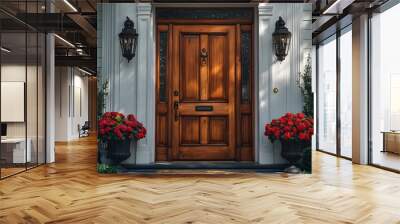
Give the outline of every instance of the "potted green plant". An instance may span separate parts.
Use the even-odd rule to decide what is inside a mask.
[[[302,158],[304,149],[311,145],[311,140],[313,133],[313,118],[307,117],[302,113],[293,114],[291,113],[286,113],[285,115],[277,119],[274,119],[269,123],[265,125],[265,136],[267,136],[272,143],[278,140],[281,144],[281,156],[289,161],[290,165],[285,171],[289,173],[299,173],[300,169],[296,167],[297,162]]]
[[[105,112],[99,120],[98,124],[99,126],[99,132],[98,136],[99,140],[105,142],[107,145],[107,157],[112,160],[116,165],[130,157],[130,147],[131,141],[136,141],[141,139],[146,136],[146,129],[142,123],[138,122],[134,115],[130,114],[126,116],[121,113],[117,112]]]

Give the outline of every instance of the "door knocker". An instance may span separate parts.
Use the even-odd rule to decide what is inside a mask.
[[[200,53],[201,61],[201,65],[205,65],[207,62],[208,54],[206,49],[204,48],[202,48]]]

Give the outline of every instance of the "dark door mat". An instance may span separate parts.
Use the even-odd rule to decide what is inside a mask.
[[[146,173],[169,174],[175,174],[180,173],[184,174],[191,173],[197,173],[208,174],[221,172],[222,173],[243,173],[250,172],[271,173],[282,172],[289,165],[285,164],[263,165],[255,163],[249,162],[162,162],[164,163],[144,164],[121,164],[121,167],[117,170],[121,173]]]

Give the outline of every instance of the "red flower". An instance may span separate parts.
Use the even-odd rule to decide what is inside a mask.
[[[136,138],[139,139],[145,138],[143,137],[146,135],[143,135],[145,134],[140,132],[136,134]]]
[[[305,123],[300,123],[297,125],[297,129],[300,131],[302,131],[307,127],[303,124]]]
[[[105,112],[98,122],[99,128],[99,136],[98,134],[99,139],[106,141],[115,140],[133,139],[133,138],[138,140],[144,138],[146,135],[146,130],[141,123],[139,123],[134,115],[129,114],[126,118],[124,114],[117,112]]]
[[[302,132],[299,134],[299,139],[301,140],[305,140],[306,138],[306,134]]]
[[[293,117],[293,114],[289,112],[287,113],[283,116],[288,117],[290,117],[288,118]]]
[[[292,136],[290,132],[285,132],[284,134],[284,138],[285,140],[289,140]]]
[[[272,119],[271,123],[266,124],[264,134],[269,137],[271,141],[279,140],[302,141],[310,141],[313,133],[313,119],[306,117],[303,113],[299,113],[295,114],[289,112],[285,114],[285,115],[281,117],[276,119]]]
[[[127,117],[128,120],[131,121],[136,121],[136,118],[133,114],[129,114]]]

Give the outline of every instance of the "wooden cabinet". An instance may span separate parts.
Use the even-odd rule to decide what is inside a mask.
[[[390,152],[398,154],[400,154],[400,132],[382,132],[383,134],[383,152]]]

